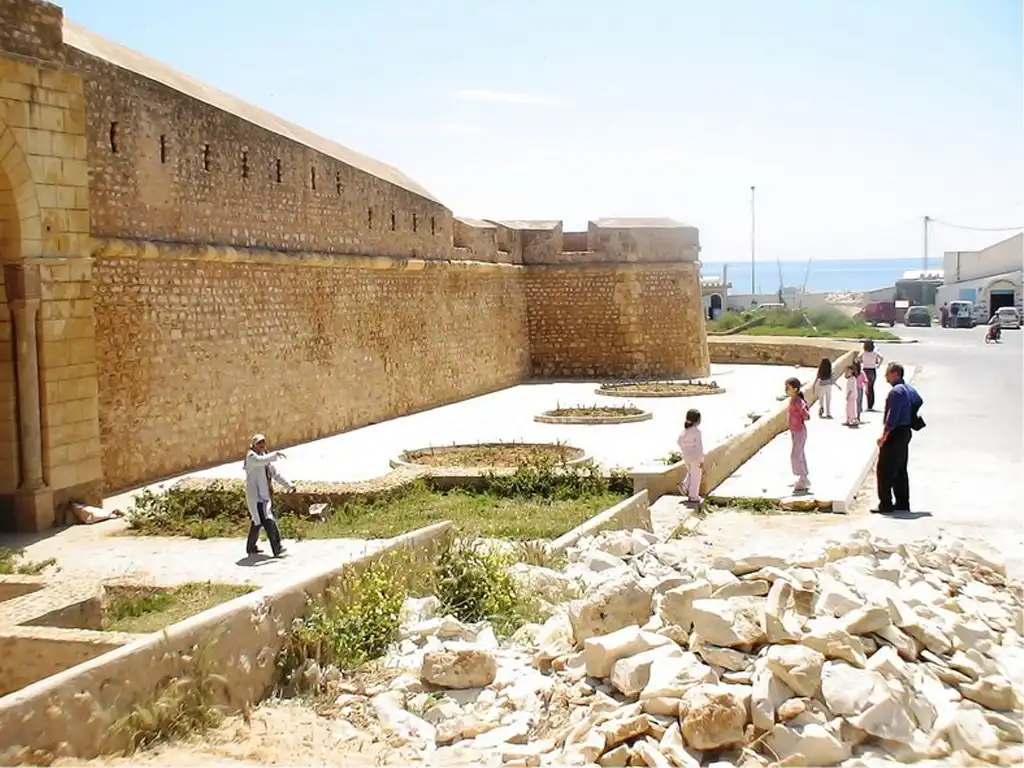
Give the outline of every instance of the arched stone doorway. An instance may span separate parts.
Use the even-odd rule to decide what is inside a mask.
[[[709,296],[709,320],[715,320],[723,313],[723,298],[721,294],[714,293]]]
[[[36,334],[37,316],[40,304],[40,283],[38,267],[26,263],[25,258],[38,254],[41,241],[41,217],[35,187],[27,160],[9,126],[0,117],[0,261],[2,278],[3,302],[0,312],[0,500],[0,528],[35,529],[53,524],[53,500],[46,486],[43,472],[38,347]]]

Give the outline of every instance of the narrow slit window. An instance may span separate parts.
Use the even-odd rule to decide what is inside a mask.
[[[414,233],[417,232],[418,226],[418,216],[414,213],[412,216],[412,229]]]
[[[393,232],[397,229],[397,223],[396,214],[392,211],[390,218],[390,227]]]
[[[167,162],[168,153],[167,150],[167,142],[166,135],[160,135],[159,140],[159,154],[161,165]]]
[[[316,171],[315,167],[310,167],[310,186],[313,191],[317,190],[316,189]]]
[[[343,188],[341,177],[341,173],[337,171],[335,180],[336,192],[339,196],[342,194]]]
[[[243,179],[248,179],[250,174],[249,164],[249,160],[248,151],[243,150],[241,154],[241,173]]]
[[[367,209],[367,220],[368,228],[372,229],[373,225],[373,211],[372,207]]]
[[[211,149],[209,144],[203,144],[202,157],[203,167],[204,171],[210,171],[211,167]]]
[[[430,223],[431,235],[436,235],[436,220],[434,216],[431,216]]]
[[[118,122],[111,122],[109,132],[109,140],[111,152],[114,154],[118,154],[118,129],[119,125]]]
[[[279,159],[275,159],[275,176],[277,184],[282,182],[282,161]]]

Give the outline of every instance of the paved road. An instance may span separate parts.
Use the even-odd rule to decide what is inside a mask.
[[[933,525],[986,538],[1010,553],[1014,560],[1024,561],[1024,507],[1021,503],[1024,467],[1024,441],[1022,435],[1024,388],[1024,332],[1004,331],[1002,344],[984,344],[984,329],[896,329],[900,336],[919,340],[919,344],[885,345],[879,349],[887,359],[913,364],[919,369],[914,382],[926,402],[922,414],[929,426],[915,436],[911,448],[911,501],[915,512],[930,513],[930,517],[898,522],[902,525],[928,529]]]

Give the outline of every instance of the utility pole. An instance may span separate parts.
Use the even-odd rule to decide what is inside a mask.
[[[751,184],[750,191],[751,197],[750,201],[751,211],[751,284],[751,300],[752,304],[756,302],[755,279],[755,262],[756,252],[755,227],[756,223],[755,208],[755,186]]]
[[[924,226],[923,231],[923,248],[922,265],[923,271],[927,272],[928,268],[929,227],[930,217],[926,215],[923,219]]]

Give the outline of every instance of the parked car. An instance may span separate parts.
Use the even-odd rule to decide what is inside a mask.
[[[908,309],[904,318],[904,325],[908,327],[931,327],[932,323],[932,318],[927,307],[923,306],[913,306]]]
[[[901,312],[896,306],[895,301],[875,301],[869,303],[857,313],[856,317],[871,325],[878,325],[887,324],[891,327],[895,325],[897,321],[901,319]]]
[[[992,315],[992,321],[998,320],[1003,329],[1021,329],[1021,318],[1016,308],[1012,307],[1001,307]]]

